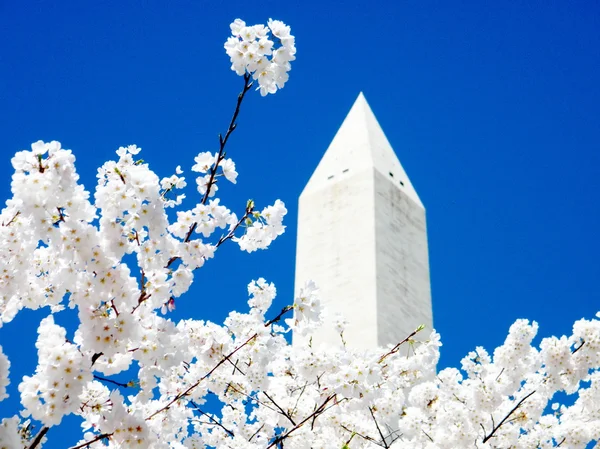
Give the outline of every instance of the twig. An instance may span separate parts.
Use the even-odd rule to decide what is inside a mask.
[[[219,151],[215,162],[210,171],[210,175],[206,191],[201,201],[201,204],[205,205],[208,200],[210,192],[215,181],[216,174],[220,163],[225,158],[225,148],[230,136],[237,127],[236,121],[239,114],[242,102],[247,92],[252,87],[253,83],[249,74],[244,74],[244,86],[242,90],[238,95],[236,106],[224,138],[220,133],[219,138]],[[193,233],[197,227],[198,223],[194,222],[189,228],[183,242],[189,242]],[[170,267],[175,261],[180,259],[179,255],[169,258],[166,268]],[[238,223],[233,230],[234,232],[241,223]],[[223,241],[227,240],[234,235],[231,235],[223,240]],[[223,243],[221,241],[217,246]]]
[[[278,411],[272,407],[264,402],[263,402],[247,393],[238,389],[231,383],[229,383],[227,388],[232,390],[239,394],[245,395],[248,399],[248,400],[253,401],[262,406],[274,412]]]
[[[213,417],[200,409],[199,406],[192,401],[189,402],[196,408],[196,410],[199,412],[203,415],[207,417],[212,422],[222,428],[227,434],[233,438],[235,436],[233,432],[225,427],[223,424],[218,421]]]
[[[519,407],[531,396],[537,391],[535,390],[534,390],[519,401],[515,406],[502,420],[498,425],[494,427],[489,435],[484,437],[485,438],[481,442],[486,443],[489,439],[493,437],[496,432]]]
[[[20,214],[22,212],[18,211],[17,211],[15,215],[13,217],[9,222],[5,224],[3,222],[2,226],[8,226],[12,224]]]
[[[412,339],[413,335],[414,336],[424,328],[420,326],[408,336],[403,340],[394,346],[389,352],[385,354],[379,359],[378,363],[382,363],[384,359],[391,355],[395,353],[400,349],[401,345]]]
[[[28,449],[33,449],[37,447],[40,443],[43,438],[49,430],[49,427],[43,427],[38,433],[33,440],[29,446]]]
[[[240,373],[245,376],[245,374],[238,366],[237,367],[239,360],[240,359],[236,360],[235,365],[230,359],[229,362],[233,367],[232,375],[235,374],[236,370]]]
[[[138,299],[138,303],[133,308],[131,313],[135,312],[137,309],[141,304],[152,296],[152,294],[147,294],[146,291],[146,286],[145,288],[146,281],[145,272],[143,268],[141,268],[140,273],[140,295]]]
[[[572,351],[572,354],[574,354],[578,351],[585,345],[585,341],[582,341],[581,345]]]
[[[216,249],[226,241],[230,239],[234,236],[236,231],[240,225],[244,222],[253,211],[253,202],[248,202],[250,203],[247,207],[244,214],[227,234],[221,237],[215,246]]]
[[[375,417],[373,410],[370,406],[369,409],[369,410],[372,417],[374,421],[379,434],[380,435],[383,447],[388,448],[388,446],[384,436]]]
[[[362,438],[379,446],[381,446],[381,444],[379,443],[373,438],[366,435],[364,435],[356,431],[354,431],[345,426],[346,425],[341,424],[341,427],[345,430],[349,432],[353,435],[357,435]]]
[[[287,305],[289,306],[284,307],[278,315],[274,318],[268,321],[264,326],[267,327],[277,322],[288,312],[293,309],[293,306]]]
[[[308,384],[308,382],[306,382],[304,386],[302,388],[300,393],[292,410],[291,414],[294,414],[296,410],[300,399],[302,395],[303,395]]]
[[[207,378],[232,356],[248,344],[258,336],[256,332],[254,335],[249,338],[241,345],[236,348],[230,353],[223,358],[206,374],[196,382],[186,389],[185,391],[178,394],[165,406],[150,415],[150,416],[145,419],[149,420],[160,413],[169,409],[172,405],[183,397],[187,395],[195,388],[205,379]]]
[[[111,379],[105,378],[94,374],[93,377],[97,380],[111,383],[120,387],[127,388],[131,386],[131,385],[115,381]]]
[[[276,437],[266,449],[269,449],[280,444],[282,442],[291,434],[305,424],[305,423],[314,418],[315,419],[331,407],[325,408],[325,407],[329,401],[331,401],[335,397],[335,393],[326,399],[315,411],[291,429],[283,434]]]
[[[249,442],[264,428],[265,424],[262,424],[258,430],[248,439]]]
[[[103,433],[105,434],[101,434],[94,438],[86,442],[76,446],[71,447],[70,449],[80,449],[90,445],[105,438],[109,438],[113,434],[111,433]]]
[[[425,432],[425,431],[421,429],[423,433],[427,436],[432,443],[434,442],[430,435]]]
[[[206,188],[207,189],[201,201],[203,205],[207,202],[213,185],[215,181],[216,174],[220,163],[224,158],[224,153],[225,147],[229,138],[237,126],[236,122],[240,109],[243,100],[247,91],[251,88],[253,83],[249,80],[251,79],[249,74],[244,74],[244,87],[238,96],[235,110],[232,117],[224,137],[219,134],[219,151],[214,164],[211,168],[208,182]],[[191,225],[183,242],[189,242],[193,233],[197,226],[197,221]]]
[[[288,412],[284,411],[282,407],[270,397],[267,393],[263,391],[262,393],[278,408],[281,413],[282,414],[296,427],[296,423],[293,419]]]
[[[209,181],[207,185],[207,190],[202,200],[202,204],[206,204],[212,187],[219,164],[223,158],[225,147],[230,136],[237,126],[236,120],[240,111],[240,108],[245,95],[252,86],[250,74],[246,73],[244,76],[244,87],[242,91],[238,96],[236,108],[232,117],[224,138],[220,134],[219,138],[220,144],[219,153],[216,161],[211,170]]]

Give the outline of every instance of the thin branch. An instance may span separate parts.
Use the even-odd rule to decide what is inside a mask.
[[[282,443],[291,434],[305,424],[305,423],[314,418],[315,419],[331,407],[325,408],[328,402],[332,400],[335,396],[335,393],[326,399],[319,407],[315,409],[313,413],[312,413],[303,420],[288,431],[281,435],[275,438],[271,443],[266,449],[269,449]]]
[[[224,151],[229,138],[237,126],[236,122],[242,102],[247,92],[252,86],[251,78],[249,74],[244,74],[244,87],[238,96],[235,110],[232,117],[224,137],[219,134],[219,151],[215,162],[211,168],[208,182],[206,186],[206,191],[201,201],[203,205],[207,203],[212,187],[215,182],[216,174],[220,163],[224,158]],[[191,225],[183,242],[189,242],[192,234],[196,228],[198,223],[196,222]]]
[[[354,431],[342,424],[341,427],[345,430],[349,432],[353,435],[357,435],[362,438],[379,446],[383,446],[373,438],[367,435],[364,435],[356,431]]]
[[[237,367],[239,360],[240,359],[236,360],[235,365],[230,359],[229,362],[233,367],[232,375],[235,374],[236,370],[240,373],[245,376],[245,374],[238,366]]]
[[[502,369],[496,378],[495,381],[498,381],[501,376],[503,373],[505,369],[506,368],[502,368]]]
[[[253,84],[251,80],[250,74],[246,73],[244,76],[244,87],[242,91],[238,96],[236,108],[232,117],[224,138],[220,135],[219,137],[220,145],[218,157],[211,171],[210,177],[207,186],[207,190],[202,200],[202,204],[206,204],[210,193],[219,164],[223,158],[225,147],[229,138],[237,126],[236,122],[245,94],[249,91]]]
[[[282,407],[270,397],[267,393],[263,391],[262,393],[278,408],[281,413],[282,414],[296,427],[296,423],[290,415],[289,412],[284,411]]]
[[[421,429],[423,433],[427,436],[432,443],[434,442],[434,441],[429,434],[428,434],[423,430]]]
[[[264,326],[267,327],[281,320],[282,317],[288,312],[293,309],[293,306],[287,305],[289,306],[284,307],[278,315],[274,318],[268,321]]]
[[[378,363],[382,363],[384,359],[393,354],[399,351],[401,345],[407,342],[412,339],[415,335],[423,329],[423,328],[424,327],[420,326],[408,336],[403,340],[394,346],[389,352],[385,354],[379,359]]]
[[[126,388],[131,387],[131,385],[115,381],[111,379],[105,378],[94,374],[93,377],[97,380],[106,382],[111,383],[120,387]]]
[[[248,441],[250,442],[260,431],[264,428],[265,424],[262,424],[258,430],[250,437]]]
[[[29,449],[33,449],[37,447],[40,443],[43,438],[49,430],[49,427],[43,427],[38,433],[32,441],[28,448]]]
[[[311,424],[311,430],[313,430],[315,422],[318,416],[325,413],[326,412],[333,407],[347,400],[347,398],[343,398],[339,401],[337,401],[336,394],[331,395],[335,399],[334,403],[327,407],[321,410],[319,414],[318,414],[313,417],[313,421]]]
[[[217,172],[220,162],[225,158],[225,148],[230,136],[237,127],[237,123],[236,123],[240,110],[242,102],[246,94],[253,84],[250,75],[246,73],[244,76],[244,86],[242,90],[238,95],[235,109],[224,137],[220,134],[219,137],[219,151],[214,164],[211,168],[209,180],[207,184],[207,189],[201,201],[203,205],[207,203],[212,187],[215,182]],[[190,241],[193,233],[197,227],[198,223],[194,222],[189,228],[184,240],[186,243]],[[180,259],[179,255],[169,258],[166,268],[170,267],[176,260]],[[241,223],[238,223],[233,230],[234,232]],[[225,238],[223,241],[227,240],[234,235]],[[217,245],[218,246],[224,242],[220,241]]]
[[[369,410],[372,417],[374,421],[379,434],[380,435],[383,447],[388,448],[388,446],[384,436],[375,417],[373,410],[370,406],[369,409]]]
[[[80,449],[90,445],[105,438],[109,438],[113,434],[111,433],[105,433],[99,435],[92,439],[79,445],[71,447],[70,449]]]
[[[15,215],[13,217],[9,222],[5,224],[3,222],[2,226],[8,226],[12,224],[17,218],[20,214],[22,212],[18,211],[17,211]]]
[[[586,341],[582,341],[581,345],[572,351],[572,354],[574,354],[578,351],[584,346],[585,342]]]
[[[513,408],[502,420],[498,425],[494,427],[489,435],[484,437],[485,438],[481,442],[486,443],[489,439],[493,437],[496,432],[522,404],[531,396],[537,391],[535,390],[534,390],[527,395],[518,402]]]
[[[238,389],[231,383],[229,383],[227,388],[232,390],[239,394],[246,396],[248,400],[253,401],[262,406],[274,412],[277,412],[277,410],[266,403],[261,401],[255,397]]]
[[[253,211],[253,202],[249,201],[249,204],[246,209],[244,214],[227,234],[222,236],[214,247],[217,248],[223,244],[226,241],[230,239],[234,236],[236,231],[240,225],[244,222]]]
[[[223,424],[218,421],[213,417],[200,409],[199,406],[192,401],[189,402],[195,407],[195,409],[203,415],[207,417],[212,422],[217,425],[224,430],[227,434],[233,438],[235,436],[233,432],[225,427]]]
[[[207,378],[223,364],[232,356],[248,344],[258,336],[256,332],[254,335],[249,338],[241,345],[236,348],[222,359],[206,374],[196,382],[186,389],[185,391],[178,394],[165,406],[150,415],[146,420],[150,420],[155,416],[169,409],[174,403],[178,401],[183,397],[187,395],[200,384],[203,380]]]
[[[308,382],[306,382],[304,386],[302,388],[300,393],[292,410],[291,414],[294,414],[296,410],[300,399],[304,393],[308,384]]]

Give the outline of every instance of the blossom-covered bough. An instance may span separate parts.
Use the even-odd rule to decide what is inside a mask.
[[[225,148],[235,128],[243,99],[256,81],[262,96],[284,87],[296,49],[288,26],[272,19],[267,25],[249,26],[237,19],[225,46],[234,70],[245,82],[226,133],[219,138],[219,151],[200,153],[191,169],[197,173],[197,204],[184,210],[184,196],[173,194],[186,185],[182,169],[162,180],[139,158],[136,145],[118,149],[118,159],[100,167],[93,202],[76,174],[73,154],[56,142],[38,142],[13,157],[12,197],[0,214],[0,324],[9,323],[20,310],[47,307],[50,313],[39,324],[37,344],[38,362],[36,370],[19,383],[22,411],[0,422],[0,448],[40,448],[68,413],[81,416],[83,433],[74,448],[233,448],[239,449],[362,448],[584,448],[600,438],[600,324],[598,319],[576,321],[571,337],[545,338],[537,349],[531,346],[538,325],[521,319],[512,326],[505,343],[490,355],[480,346],[463,360],[461,369],[436,370],[440,344],[438,334],[418,329],[397,345],[366,352],[311,346],[310,334],[323,320],[317,287],[309,281],[291,305],[278,312],[269,310],[277,290],[264,279],[250,282],[247,313],[231,312],[223,325],[188,318],[175,323],[167,315],[194,281],[194,274],[226,241],[236,242],[244,252],[265,248],[284,231],[285,206],[280,201],[259,211],[250,200],[239,217],[215,197],[220,179],[236,183],[235,163],[226,156]],[[53,319],[66,307],[76,310],[79,326],[72,336]],[[0,348],[0,400],[4,399],[9,381],[9,360]],[[124,384],[113,376],[127,370],[136,372],[136,380]],[[555,402],[557,391],[573,395],[566,406]],[[295,343],[291,346],[284,336],[293,330]],[[175,207],[176,219],[171,220],[167,209]]]

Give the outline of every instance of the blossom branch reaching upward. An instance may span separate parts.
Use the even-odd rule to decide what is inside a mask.
[[[244,81],[244,86],[237,99],[236,107],[224,137],[219,133],[219,151],[213,165],[210,170],[209,180],[206,186],[206,191],[201,201],[201,204],[206,204],[208,200],[213,185],[216,181],[216,175],[219,165],[225,156],[225,148],[230,136],[237,127],[237,120],[243,100],[246,94],[253,84],[249,73],[245,73],[243,77]],[[194,231],[199,223],[195,222],[191,226],[184,240],[185,242],[189,242]]]
[[[234,237],[236,231],[243,222],[253,213],[254,209],[254,203],[251,199],[248,203],[244,214],[226,235],[223,235],[219,240],[215,246],[217,248],[223,244],[226,241]]]
[[[424,329],[424,325],[421,325],[407,337],[395,345],[389,352],[385,354],[380,358],[378,363],[382,363],[386,358],[393,354],[394,354],[399,351],[400,347],[405,343],[409,341],[419,332]]]

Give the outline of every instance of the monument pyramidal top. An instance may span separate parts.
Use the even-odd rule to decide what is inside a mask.
[[[342,339],[335,329],[335,314],[340,313],[349,322],[343,337],[348,346],[359,351],[398,343],[423,324],[431,331],[432,317],[427,236],[424,206],[410,180],[362,93],[361,92],[299,197],[298,233],[296,263],[296,293],[309,280],[315,281],[321,292],[321,298],[328,312],[324,325],[313,334],[313,344],[342,345]]]
[[[418,195],[371,109],[363,93],[360,92],[352,107],[304,189],[303,193],[319,189],[337,175],[342,174],[344,170],[355,171],[360,168],[371,166],[385,176],[391,176],[397,181],[409,197],[416,203],[423,206]]]

